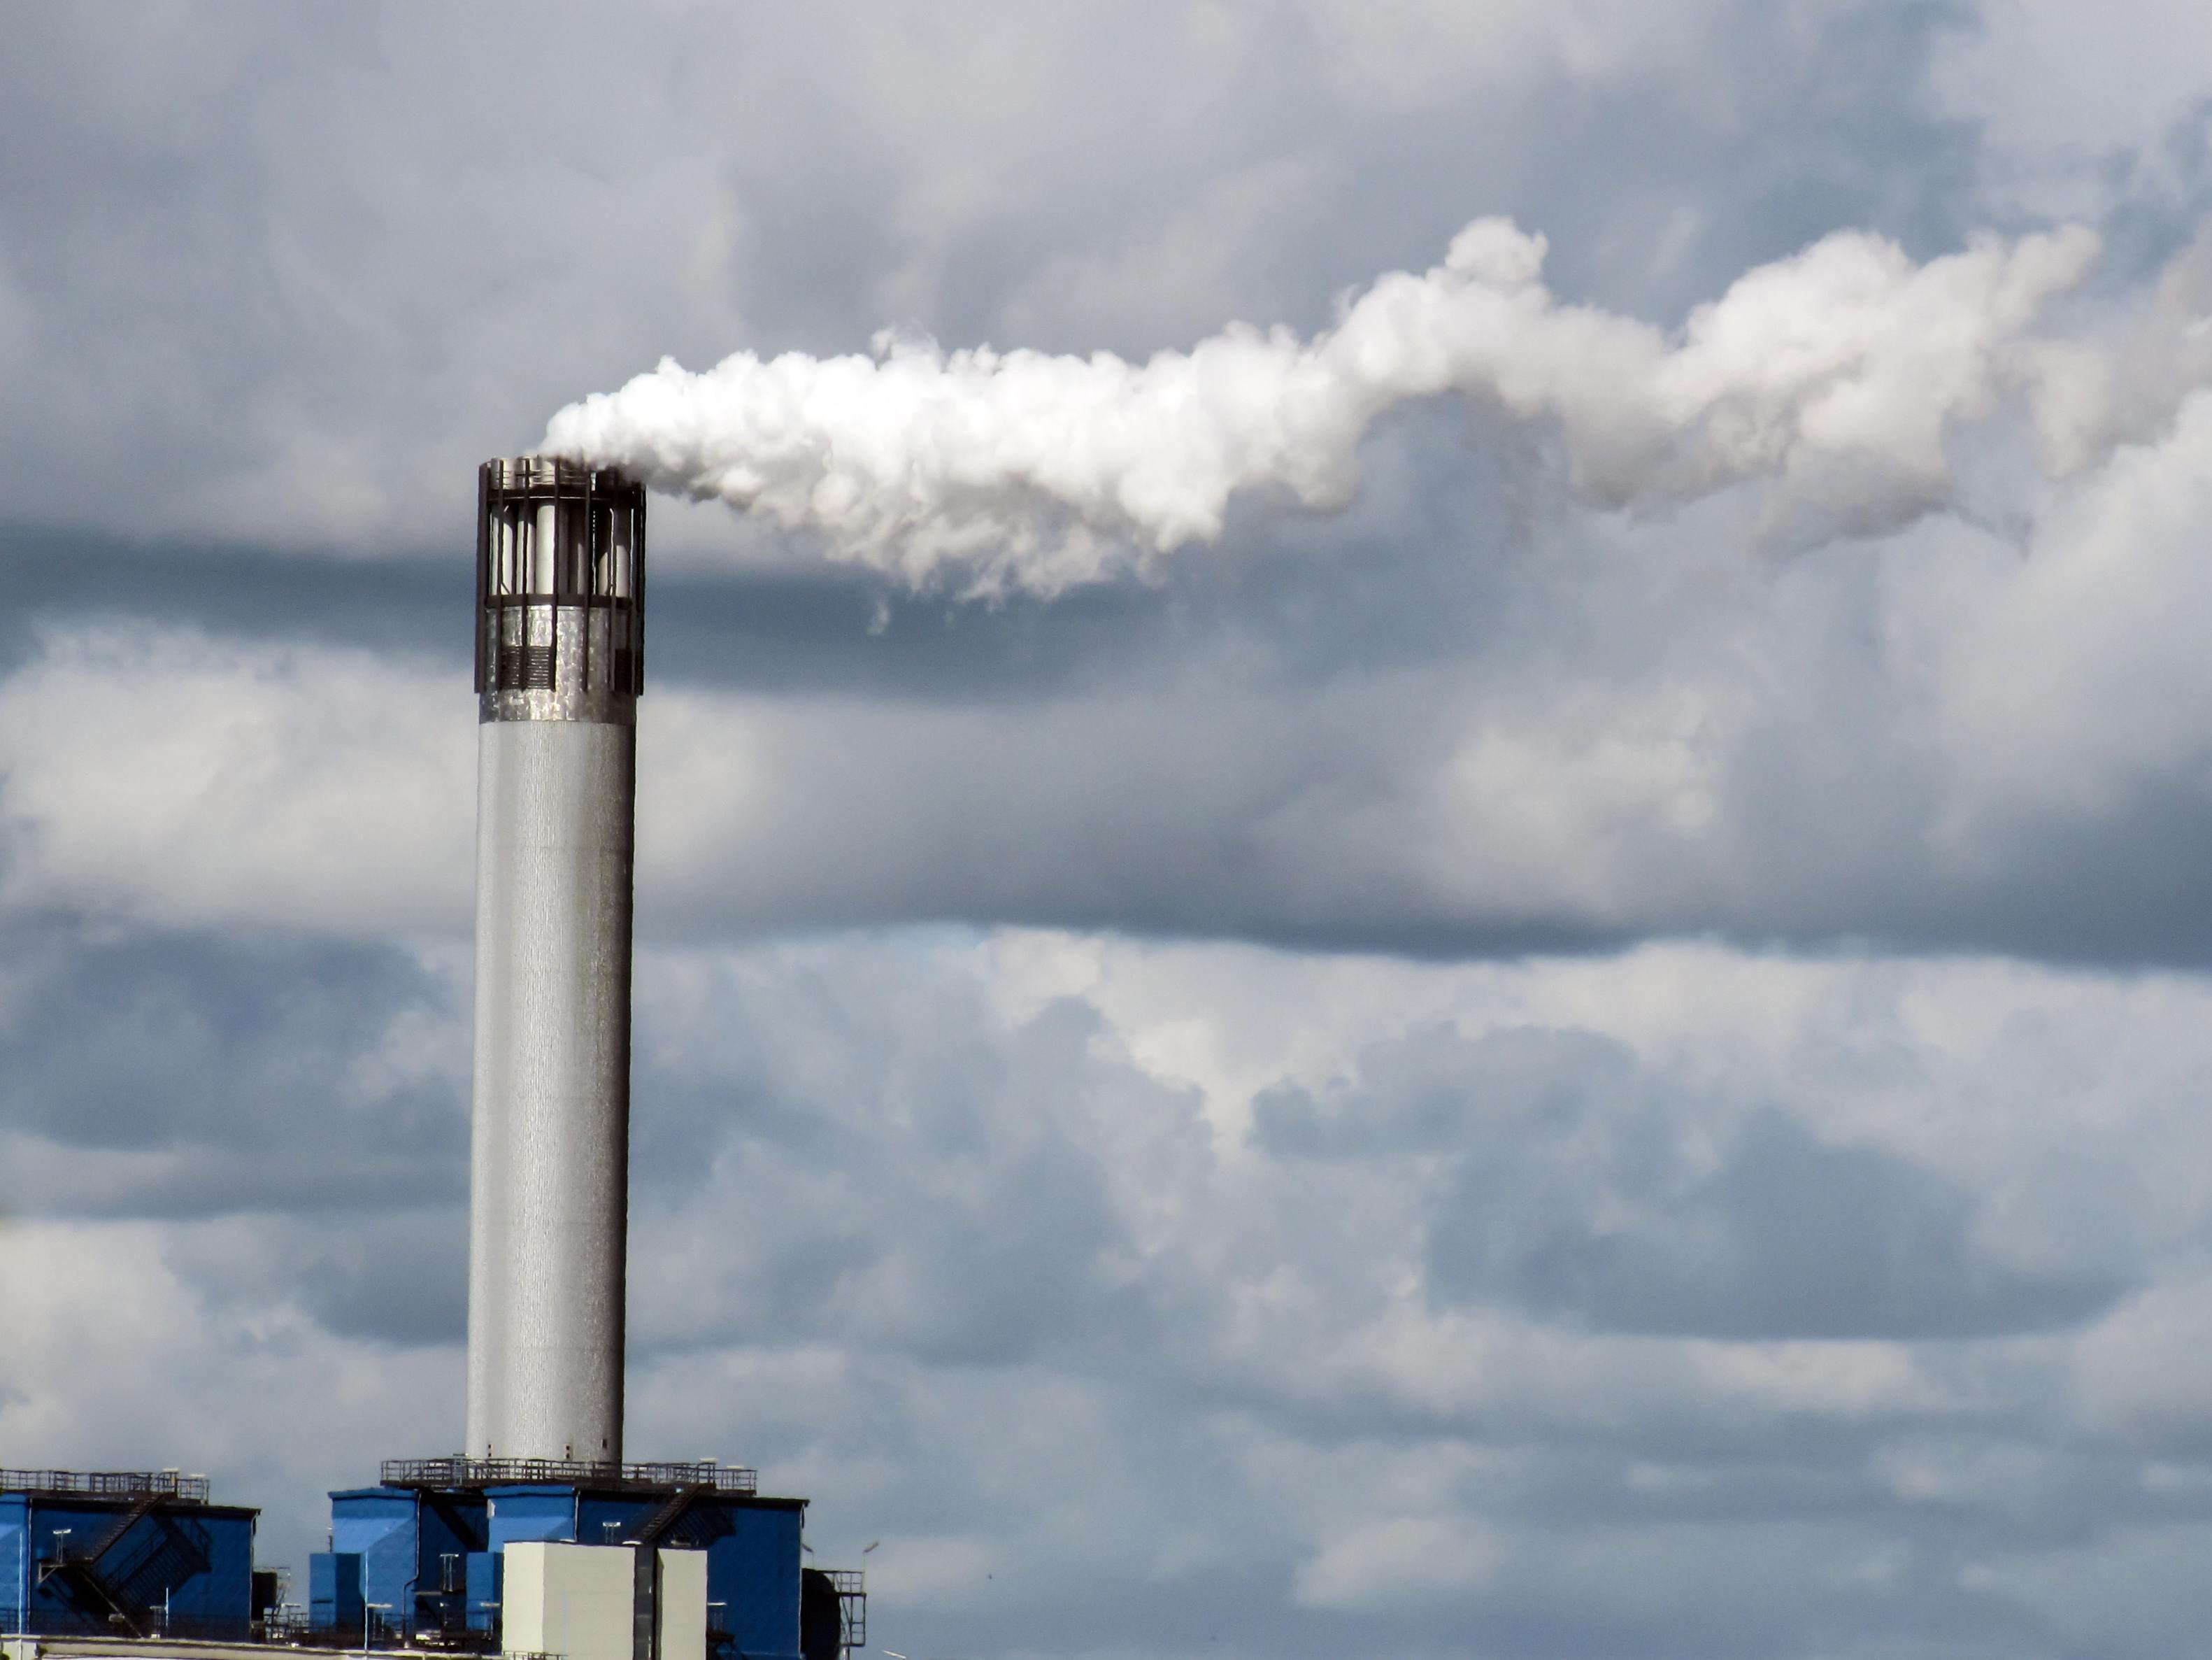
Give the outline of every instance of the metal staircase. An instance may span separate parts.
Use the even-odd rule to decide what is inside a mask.
[[[94,1541],[81,1549],[73,1551],[65,1542],[58,1542],[53,1554],[40,1560],[37,1579],[41,1589],[58,1578],[78,1604],[107,1625],[121,1627],[125,1635],[142,1638],[151,1634],[142,1614],[127,1607],[118,1590],[100,1570],[99,1564],[120,1541],[157,1508],[161,1495],[147,1493],[136,1498]]]
[[[643,1547],[654,1545],[681,1520],[696,1499],[709,1490],[702,1487],[686,1486],[677,1488],[640,1523],[635,1534],[624,1541]]]

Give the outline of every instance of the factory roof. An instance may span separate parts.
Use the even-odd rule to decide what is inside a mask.
[[[177,1471],[86,1471],[0,1468],[0,1495],[20,1495],[100,1504],[131,1504],[144,1500],[187,1505],[227,1512],[245,1507],[210,1505],[208,1478],[201,1475],[183,1475]]]
[[[678,1488],[702,1489],[725,1496],[750,1498],[757,1494],[758,1472],[747,1467],[721,1464],[718,1462],[621,1463],[593,1461],[529,1459],[473,1459],[456,1456],[426,1459],[387,1459],[381,1463],[380,1483],[386,1487],[466,1490],[523,1485],[574,1487],[596,1490],[673,1491]]]

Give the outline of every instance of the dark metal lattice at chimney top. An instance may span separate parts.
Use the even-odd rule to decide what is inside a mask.
[[[626,721],[643,685],[646,491],[617,471],[550,458],[528,457],[489,460],[479,468],[476,681],[482,719],[558,719]]]

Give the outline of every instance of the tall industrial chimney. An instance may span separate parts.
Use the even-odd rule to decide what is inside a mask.
[[[475,1043],[466,1452],[472,1458],[621,1461],[629,1110],[635,701],[642,687],[646,494],[618,473],[541,457],[488,461],[479,471],[476,675],[480,727]]]

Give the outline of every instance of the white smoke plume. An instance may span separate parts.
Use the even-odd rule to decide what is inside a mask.
[[[1462,230],[1437,268],[1386,275],[1343,305],[1335,325],[1311,337],[1242,325],[1144,362],[940,346],[880,335],[873,356],[735,355],[697,374],[672,362],[556,413],[544,441],[548,452],[626,469],[654,486],[727,502],[818,538],[828,556],[874,565],[920,584],[949,576],[976,590],[1052,593],[1218,537],[1236,493],[1273,490],[1322,511],[1343,506],[1357,489],[1360,442],[1379,415],[1402,401],[1455,393],[1555,432],[1573,489],[1603,507],[1657,506],[1750,480],[1765,480],[1778,514],[1809,509],[1850,526],[1892,525],[1946,499],[1954,432],[2016,406],[2043,435],[2051,465],[2078,464],[2088,447],[2141,423],[2120,404],[2098,352],[2036,331],[2051,301],[2079,284],[2097,260],[2098,239],[2083,228],[1974,244],[1921,265],[1883,238],[1845,232],[1744,276],[1672,333],[1632,318],[1560,301],[1541,282],[1546,241],[1502,220],[1483,219]]]

